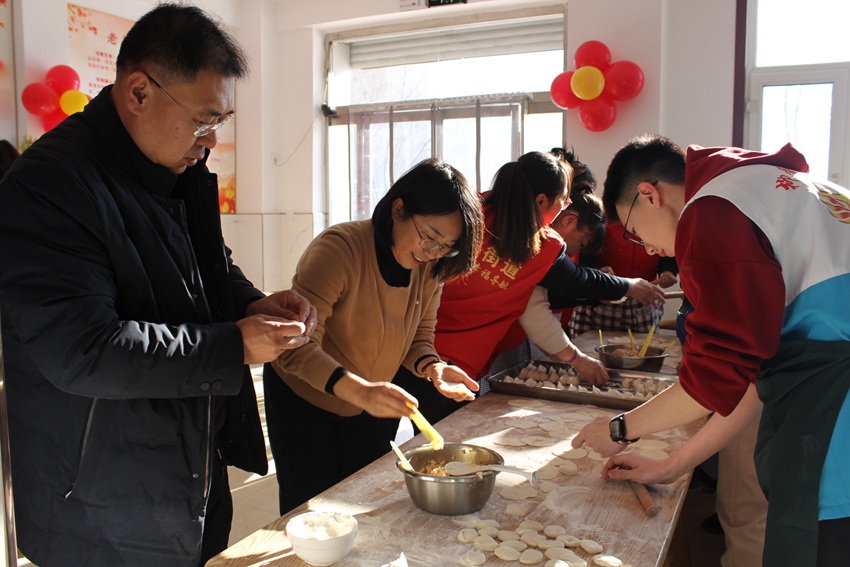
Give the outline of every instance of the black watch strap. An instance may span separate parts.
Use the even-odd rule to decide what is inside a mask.
[[[624,417],[626,413],[620,413],[609,421],[609,432],[611,440],[620,444],[630,444],[639,440],[639,438],[631,439],[627,438],[627,432]]]

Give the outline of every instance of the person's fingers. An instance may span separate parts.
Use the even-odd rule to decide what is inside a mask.
[[[571,444],[573,448],[580,448],[585,442],[586,436],[584,427],[576,436],[572,439]]]

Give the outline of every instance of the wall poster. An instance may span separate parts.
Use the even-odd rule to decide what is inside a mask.
[[[80,85],[79,90],[91,97],[97,95],[103,87],[114,82],[116,68],[115,63],[121,42],[133,24],[133,20],[112,15],[74,4],[68,2],[69,65],[77,71],[80,77]],[[236,213],[235,190],[235,126],[229,125],[216,131],[217,143],[207,162],[210,170],[218,175],[218,188],[220,209],[221,213]]]

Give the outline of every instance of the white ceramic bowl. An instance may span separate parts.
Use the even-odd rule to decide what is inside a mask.
[[[356,537],[358,524],[356,519],[349,514],[334,512],[307,512],[291,518],[287,523],[285,529],[287,537],[292,545],[294,553],[308,564],[316,566],[328,566],[336,563],[343,559],[353,546]]]

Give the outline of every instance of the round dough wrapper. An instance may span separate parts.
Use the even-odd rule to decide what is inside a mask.
[[[592,460],[597,461],[603,461],[607,460],[607,457],[604,457],[600,454],[594,451],[589,451],[587,457]]]
[[[557,536],[562,535],[566,535],[566,530],[564,527],[557,525],[548,525],[544,527],[543,532],[546,536],[553,538],[557,538]]]
[[[598,565],[602,567],[622,567],[623,563],[620,559],[614,556],[608,555],[597,555],[592,558],[594,564]]]
[[[457,539],[462,542],[467,543],[473,542],[480,534],[473,528],[463,528],[458,534]]]
[[[575,448],[569,450],[565,452],[558,453],[556,456],[563,458],[563,459],[576,460],[584,458],[588,456],[588,451],[583,448]]]
[[[640,451],[641,455],[651,459],[658,460],[666,459],[669,456],[666,452],[660,449],[649,448],[645,449],[641,448]]]
[[[473,523],[473,528],[480,529],[484,527],[490,526],[498,528],[500,527],[498,520],[492,519],[482,519],[478,518]]]
[[[551,559],[547,561],[544,567],[572,567],[569,563],[563,560],[557,559]]]
[[[505,514],[516,517],[523,517],[527,516],[531,508],[531,505],[526,503],[520,502],[510,502],[505,508]]]
[[[537,547],[543,550],[547,550],[553,548],[564,548],[564,543],[556,539],[544,539],[538,543]]]
[[[542,541],[546,539],[543,535],[536,532],[532,532],[521,535],[521,540],[531,546],[536,546]]]
[[[523,551],[519,559],[520,563],[528,565],[531,565],[539,563],[543,561],[544,557],[543,553],[536,549],[530,548]]]
[[[494,550],[494,554],[499,558],[508,561],[515,561],[519,559],[522,553],[511,547],[500,545]]]
[[[498,445],[514,447],[519,447],[524,446],[527,444],[519,438],[507,436],[494,439],[493,442]]]
[[[515,428],[524,429],[528,429],[538,427],[537,423],[533,421],[521,418],[512,418],[505,420],[505,424]]]
[[[485,536],[478,536],[474,541],[475,547],[483,551],[493,551],[497,548],[499,544],[495,539],[490,536],[483,535]]]
[[[494,538],[497,536],[500,530],[498,527],[492,526],[484,526],[478,530],[478,535],[487,535]]]
[[[602,552],[604,548],[601,544],[593,540],[587,539],[581,539],[581,548],[588,553],[593,554],[598,554]]]
[[[582,559],[570,549],[554,547],[546,550],[544,553],[547,558],[554,560],[559,560],[573,562]]]
[[[512,500],[523,500],[529,498],[533,498],[537,496],[538,492],[537,490],[525,484],[505,488],[500,491],[500,493],[503,497]]]
[[[555,537],[564,543],[566,547],[571,548],[581,547],[581,540],[575,536],[569,535],[563,535]]]
[[[633,444],[632,447],[640,449],[666,449],[669,445],[669,443],[665,441],[657,439],[649,439],[643,438]]]
[[[503,541],[500,545],[511,547],[521,552],[528,548],[528,544],[525,543],[519,540],[510,540],[508,541]]]
[[[546,465],[537,470],[537,478],[540,480],[551,480],[557,478],[560,474],[559,467],[551,465]]]
[[[569,476],[578,475],[578,468],[574,461],[566,461],[557,467],[561,474]]]
[[[475,567],[483,565],[486,561],[486,557],[483,552],[475,549],[471,549],[464,554],[463,559],[466,563]]]
[[[511,530],[499,530],[497,538],[503,542],[508,541],[516,541],[520,540],[520,536],[515,532]]]
[[[557,486],[555,483],[549,480],[545,480],[540,483],[540,491],[546,494],[551,493]]]
[[[528,445],[536,447],[546,447],[554,445],[553,439],[549,437],[537,436],[531,435],[533,436],[526,436],[521,438],[521,441]]]
[[[545,526],[541,522],[532,520],[528,520],[526,519],[519,524],[519,527],[526,528],[530,528],[538,532],[543,530]]]

